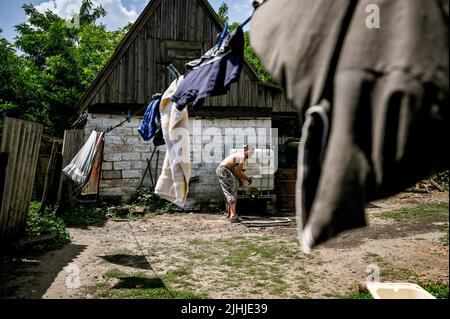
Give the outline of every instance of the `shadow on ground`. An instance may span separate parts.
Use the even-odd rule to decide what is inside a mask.
[[[141,269],[152,269],[151,265],[149,263],[145,257],[141,255],[116,254],[112,255],[98,256],[108,262],[119,265]]]
[[[154,289],[161,288],[166,289],[166,287],[163,281],[159,278],[145,278],[136,276],[133,276],[129,277],[125,277],[119,278],[119,282],[111,288],[116,289]]]
[[[21,252],[20,254],[4,256],[0,256],[0,298],[7,299],[41,299],[56,278],[56,276],[82,252],[86,249],[86,245],[67,244],[62,249],[54,251],[39,253],[33,253]]]

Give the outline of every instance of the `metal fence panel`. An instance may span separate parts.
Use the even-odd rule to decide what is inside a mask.
[[[33,187],[42,133],[42,125],[36,123],[5,117],[0,148],[0,152],[8,154],[3,194],[0,194],[2,197],[0,215],[0,240],[9,239],[20,235],[24,232],[27,213],[32,194]]]

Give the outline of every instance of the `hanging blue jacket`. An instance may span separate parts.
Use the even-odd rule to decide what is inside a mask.
[[[177,109],[182,110],[187,104],[192,102],[195,108],[202,105],[206,97],[223,95],[227,93],[231,84],[239,80],[244,60],[244,37],[242,27],[238,27],[224,39],[219,42],[220,47],[216,46],[211,49],[199,59],[190,62],[186,64],[186,68],[191,70],[184,76],[183,81],[172,96],[171,100],[177,104]]]
[[[153,95],[152,99],[150,102],[144,115],[144,118],[141,125],[138,129],[138,131],[144,140],[147,141],[151,139],[155,134],[157,130],[158,126],[158,121],[160,118],[159,105],[161,100],[162,94],[158,93]]]

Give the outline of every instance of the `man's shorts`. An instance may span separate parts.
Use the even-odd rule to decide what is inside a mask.
[[[227,168],[223,166],[219,166],[216,170],[216,175],[218,179],[220,185],[225,198],[228,203],[231,204],[235,203],[237,199],[237,191],[236,178],[230,169]]]

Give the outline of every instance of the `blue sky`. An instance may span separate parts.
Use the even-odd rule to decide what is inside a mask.
[[[66,17],[78,7],[82,0],[0,0],[0,27],[3,31],[1,35],[11,42],[16,34],[14,28],[15,25],[26,21],[26,17],[21,6],[25,3],[31,3],[41,11],[49,9],[61,16]],[[92,0],[96,4],[101,4],[107,10],[108,16],[101,21],[110,29],[114,29],[123,26],[129,21],[134,21],[144,9],[149,0]],[[230,22],[243,21],[251,14],[251,0],[208,0],[216,11],[222,2],[226,2],[230,9]]]

